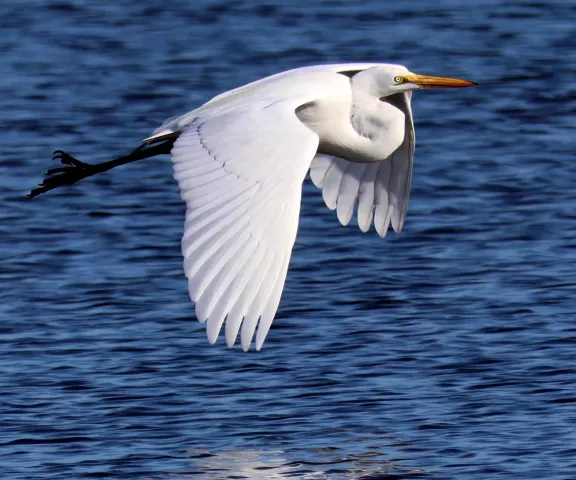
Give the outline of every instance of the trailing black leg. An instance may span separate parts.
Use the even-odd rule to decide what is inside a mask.
[[[82,162],[62,150],[56,150],[53,156],[53,160],[60,160],[61,163],[68,166],[49,169],[45,174],[47,177],[39,186],[31,191],[27,196],[31,198],[64,185],[70,185],[90,176],[107,171],[117,166],[129,163],[161,154],[169,154],[176,139],[172,138],[161,143],[150,146],[143,144],[128,155],[112,160],[93,165]]]

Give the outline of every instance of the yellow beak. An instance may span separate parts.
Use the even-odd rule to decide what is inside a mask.
[[[459,88],[477,86],[478,84],[470,81],[459,79],[443,77],[430,76],[414,74],[409,74],[404,77],[407,81],[415,84],[423,88]]]

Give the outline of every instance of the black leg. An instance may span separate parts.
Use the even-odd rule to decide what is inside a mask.
[[[53,160],[60,160],[61,163],[68,166],[50,169],[44,174],[48,177],[39,186],[31,191],[27,196],[33,198],[39,195],[64,185],[70,185],[90,176],[107,171],[117,166],[129,163],[161,154],[169,154],[176,139],[174,138],[158,144],[150,146],[143,144],[127,155],[113,160],[93,165],[82,162],[78,160],[62,150],[56,150],[53,156]]]

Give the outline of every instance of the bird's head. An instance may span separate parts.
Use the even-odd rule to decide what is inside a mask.
[[[458,88],[476,86],[476,83],[465,80],[453,78],[432,76],[416,74],[411,72],[405,67],[401,65],[387,64],[376,65],[356,74],[354,79],[365,89],[370,93],[376,95],[381,98],[402,92],[425,88]]]

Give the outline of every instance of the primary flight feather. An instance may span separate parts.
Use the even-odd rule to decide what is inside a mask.
[[[395,232],[401,232],[408,204],[415,140],[411,106],[411,91],[422,88],[474,86],[470,81],[413,74],[402,65],[361,63],[305,67],[277,74],[221,94],[195,110],[167,121],[129,155],[95,165],[86,164],[59,150],[54,155],[66,166],[49,170],[45,181],[30,193],[31,197],[121,165],[164,153],[171,153],[175,177],[187,206],[182,248],[189,292],[199,321],[206,322],[208,339],[214,344],[224,326],[226,343],[231,348],[240,332],[242,348],[248,350],[255,334],[256,350],[261,348],[278,308],[297,231],[303,182],[308,172],[314,184],[321,189],[326,206],[336,211],[340,222],[347,226],[356,208],[359,228],[365,233],[373,223],[378,234],[384,238],[390,224]]]

